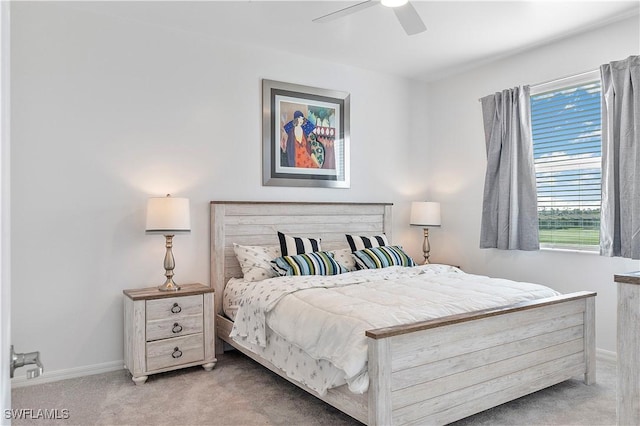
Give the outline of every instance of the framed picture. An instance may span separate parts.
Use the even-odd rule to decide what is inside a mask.
[[[274,81],[264,79],[262,83],[263,89],[263,186],[287,186],[349,188],[349,147],[350,101],[348,93]]]

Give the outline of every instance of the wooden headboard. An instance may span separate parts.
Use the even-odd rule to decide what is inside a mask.
[[[242,245],[272,246],[280,244],[277,237],[278,231],[294,236],[320,237],[323,251],[349,247],[344,234],[365,235],[375,235],[383,233],[392,241],[391,203],[324,203],[302,202],[261,202],[211,201],[210,206],[211,233],[210,244],[210,262],[211,286],[215,288],[216,313],[222,314],[222,295],[227,281],[233,277],[241,277],[242,273],[233,249],[233,242]]]

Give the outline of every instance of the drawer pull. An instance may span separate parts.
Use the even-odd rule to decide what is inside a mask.
[[[181,312],[182,308],[177,304],[179,303],[174,303],[171,309],[172,314],[173,313],[177,313]]]
[[[172,357],[178,359],[176,358],[180,358],[182,355],[183,354],[182,351],[180,351],[178,347],[175,347],[174,350],[173,354],[172,352]]]
[[[183,327],[177,323],[174,323],[173,325],[172,332],[175,334],[180,333],[183,329]]]

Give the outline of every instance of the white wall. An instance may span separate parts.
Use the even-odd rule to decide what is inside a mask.
[[[534,84],[595,69],[606,62],[623,59],[640,51],[640,28],[637,16],[593,31],[557,42],[495,62],[469,72],[429,84],[429,97],[427,167],[423,176],[429,182],[432,199],[442,201],[443,227],[430,233],[435,260],[442,259],[460,264],[469,272],[546,284],[564,292],[583,290],[597,291],[597,348],[615,352],[616,290],[613,280],[613,274],[640,269],[640,262],[617,258],[607,258],[585,253],[549,251],[528,252],[479,249],[480,221],[486,159],[481,107],[477,99],[503,89],[524,84]]]
[[[192,234],[174,238],[177,282],[209,282],[209,230],[208,201],[216,200],[382,201],[395,203],[396,242],[413,245],[415,255],[420,253],[421,233],[407,226],[409,202],[425,192],[425,183],[412,184],[412,135],[424,134],[423,123],[411,125],[410,114],[418,84],[387,75],[228,42],[204,39],[196,35],[85,12],[48,2],[17,2],[12,10],[12,296],[13,342],[20,351],[40,350],[46,371],[73,374],[74,368],[122,366],[122,290],[161,284],[163,279],[164,238],[143,233],[146,197],[168,193],[191,198]],[[261,78],[347,91],[351,93],[352,189],[261,187]]]

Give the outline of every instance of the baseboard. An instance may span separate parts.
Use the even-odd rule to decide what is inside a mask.
[[[43,375],[32,379],[26,379],[26,369],[33,368],[32,364],[16,370],[14,376],[11,380],[11,387],[16,388],[58,381],[68,379],[98,374],[121,370],[124,368],[124,360],[119,360],[105,363],[54,371],[49,372],[45,369]]]
[[[124,368],[124,361],[120,360],[106,363],[49,372],[46,371],[42,376],[32,379],[26,379],[26,370],[29,366],[16,370],[16,376],[11,381],[11,387],[16,388],[51,382],[103,373],[120,370]],[[604,349],[596,348],[596,360],[617,364],[617,357],[616,352],[609,351]]]
[[[617,363],[617,353],[615,352],[610,351],[598,348],[596,348],[596,360],[598,360],[608,362],[615,364]]]

